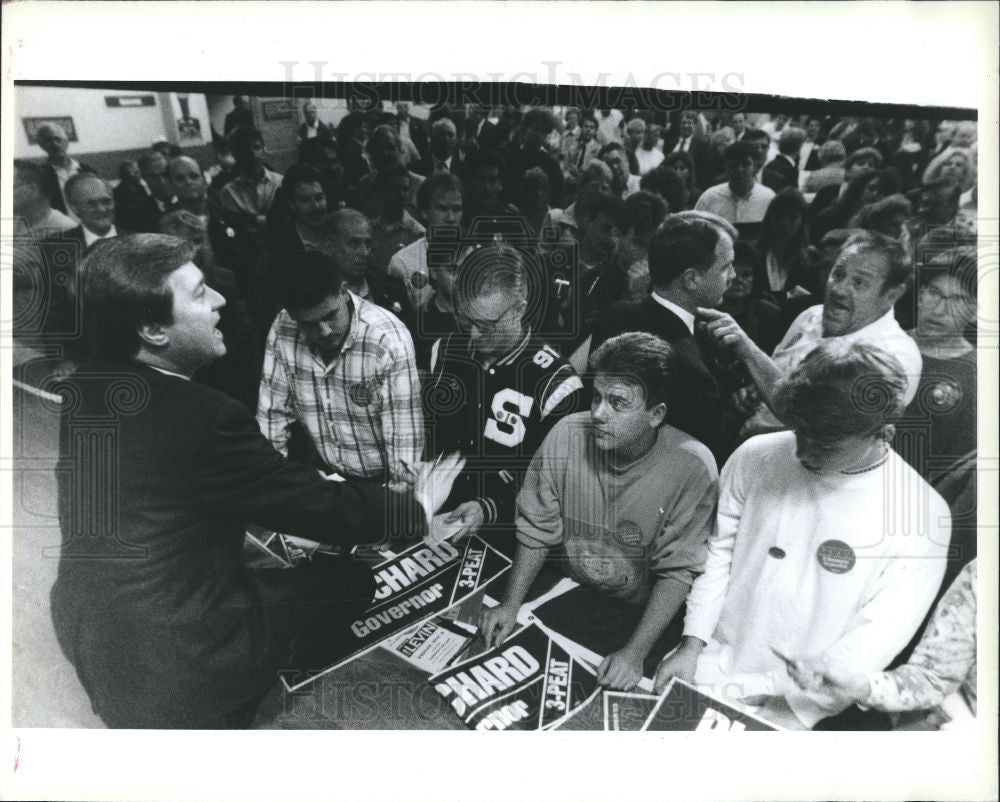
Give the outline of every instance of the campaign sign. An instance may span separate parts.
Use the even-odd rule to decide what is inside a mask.
[[[680,679],[673,678],[644,725],[643,730],[659,731],[731,732],[775,730],[779,728],[760,718],[742,711],[701,691]]]
[[[603,695],[604,729],[608,731],[641,731],[645,722],[656,707],[659,700],[658,696],[640,693],[606,691]]]
[[[530,624],[500,645],[432,677],[430,681],[469,728],[484,731],[549,729],[558,724],[598,692],[595,674],[570,654],[535,624]]]
[[[374,603],[349,627],[354,638],[339,659],[324,671],[301,678],[283,672],[282,680],[287,690],[295,691],[380,644],[384,640],[442,613],[484,587],[511,567],[511,560],[474,535],[457,545],[447,541],[433,545],[422,542],[372,568],[376,584]]]

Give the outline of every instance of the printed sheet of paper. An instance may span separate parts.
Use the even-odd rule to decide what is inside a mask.
[[[530,624],[498,646],[432,677],[430,681],[469,728],[484,731],[517,730],[540,730],[553,728],[599,692],[594,671],[572,655],[538,625]]]
[[[432,546],[421,542],[372,568],[376,583],[375,600],[365,613],[349,625],[354,638],[340,658],[324,671],[306,676],[285,672],[280,676],[287,690],[295,691],[373,648],[389,638],[430,619],[458,604],[487,585],[511,567],[511,560],[474,535],[457,545],[445,542]]]
[[[466,649],[475,634],[475,630],[453,622],[439,616],[415,626],[381,643],[382,648],[428,674],[435,674],[444,670]]]
[[[741,710],[708,694],[683,680],[674,677],[667,687],[641,729],[652,731],[663,731],[728,732],[777,730],[781,729],[763,719]]]

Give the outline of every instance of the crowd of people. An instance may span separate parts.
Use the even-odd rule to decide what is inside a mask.
[[[432,516],[417,528],[431,542],[477,534],[514,559],[501,603],[480,621],[487,644],[498,644],[515,629],[517,612],[547,559],[578,580],[643,609],[637,629],[598,668],[603,685],[629,690],[640,678],[652,646],[678,615],[684,635],[656,673],[661,688],[672,675],[703,684],[789,728],[833,726],[854,709],[934,711],[918,720],[943,721],[940,704],[960,685],[975,711],[976,123],[684,110],[432,108],[427,120],[401,102],[392,111],[352,109],[335,127],[320,119],[315,102],[304,102],[296,162],[279,173],[243,95],[227,117],[216,164],[205,166],[166,142],[122,166],[115,184],[69,155],[66,132],[51,124],[37,133],[46,161],[15,163],[15,339],[55,355],[50,376],[137,362],[217,390],[243,409],[224,407],[232,421],[191,396],[192,420],[211,418],[201,441],[165,443],[154,431],[141,435],[172,458],[157,460],[162,471],[179,471],[192,449],[233,448],[226,438],[262,439],[289,461],[318,469],[358,490],[357,505],[323,503],[321,487],[302,490],[304,511],[295,514],[291,485],[308,482],[278,465],[258,473],[234,460],[270,461],[260,441],[226,453],[226,469],[246,482],[240,491],[199,466],[197,502],[246,522],[282,527],[342,545],[364,542],[358,517],[377,492],[412,492],[428,483],[427,461],[443,453],[461,454],[449,463],[448,497],[422,504]],[[252,618],[255,605],[203,583],[226,576],[226,589],[249,583],[232,548],[211,553],[186,531],[184,545],[169,542],[135,507],[153,503],[158,492],[146,484],[122,514],[123,536],[146,545],[165,564],[159,577],[121,562],[110,573],[66,548],[53,606],[61,641],[97,708],[112,726],[237,726],[259,698],[264,667],[285,664],[253,639],[294,631],[292,623],[255,630],[220,673],[247,665],[246,681],[216,692],[221,680],[205,663],[237,610]],[[136,597],[169,580],[178,586],[160,597],[184,610],[179,624],[158,610],[155,625],[173,633],[160,644],[119,608],[113,628],[93,621],[116,598],[150,612]],[[173,670],[165,689],[197,701],[178,706],[131,674],[121,703],[123,667],[85,637],[114,643],[116,661],[165,660]],[[322,513],[346,516],[345,537],[318,535]],[[216,604],[231,618],[200,630],[195,612]],[[324,598],[320,571],[304,578],[308,600]],[[356,570],[338,580],[362,596],[371,590]],[[178,499],[191,489],[175,474],[164,493]],[[280,506],[263,502],[269,481],[283,486]],[[200,350],[184,325],[209,322]],[[118,329],[100,328],[100,317],[114,312]],[[163,702],[136,712],[146,692]]]

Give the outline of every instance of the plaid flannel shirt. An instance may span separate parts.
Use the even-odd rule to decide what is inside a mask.
[[[303,425],[329,468],[346,477],[377,477],[388,473],[394,481],[406,480],[410,475],[402,463],[415,464],[422,454],[424,438],[420,388],[410,333],[394,315],[352,294],[352,325],[339,355],[328,365],[310,348],[302,330],[285,309],[278,316],[269,333],[261,381],[257,417],[261,430],[278,450],[287,455],[290,424],[297,420]]]

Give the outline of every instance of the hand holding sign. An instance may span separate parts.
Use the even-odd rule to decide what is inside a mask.
[[[642,678],[642,672],[643,658],[627,649],[627,647],[607,655],[598,668],[597,679],[600,684],[614,690],[628,691],[635,687]]]
[[[485,519],[482,506],[477,501],[469,501],[460,505],[445,518],[447,523],[458,527],[455,533],[456,540],[460,540],[471,535],[477,534]]]
[[[705,645],[700,639],[690,636],[684,636],[680,646],[665,658],[658,667],[654,684],[655,693],[663,692],[672,677],[676,677],[693,684],[699,656]]]
[[[480,630],[487,648],[492,648],[504,642],[516,626],[517,608],[511,608],[503,603],[495,607],[482,610],[480,618]]]

